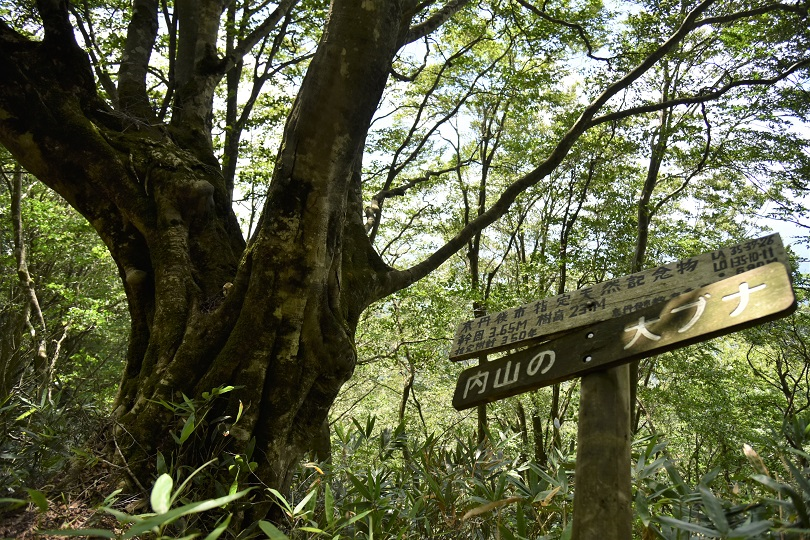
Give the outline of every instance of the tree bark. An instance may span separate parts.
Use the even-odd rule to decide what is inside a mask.
[[[213,156],[203,113],[211,84],[198,69],[212,54],[205,45],[216,30],[200,19],[195,47],[189,42],[179,43],[178,90],[183,109],[177,111],[168,130],[140,116],[139,88],[124,83],[123,111],[112,110],[97,96],[88,59],[73,39],[64,3],[41,1],[46,39],[35,43],[0,24],[0,70],[8,77],[0,87],[0,140],[29,171],[62,195],[92,223],[116,261],[129,304],[132,323],[126,366],[115,406],[117,445],[129,471],[141,480],[149,478],[156,450],[174,450],[172,417],[159,401],[177,401],[228,384],[238,387],[225,409],[233,418],[240,401],[246,409],[229,440],[230,450],[239,452],[255,437],[261,482],[284,489],[298,460],[313,446],[337,392],[355,366],[354,332],[361,311],[381,294],[376,276],[389,271],[372,250],[360,220],[359,167],[366,134],[404,30],[401,2],[335,1],[317,52],[289,116],[261,224],[246,246],[230,205],[229,190]],[[142,57],[130,56],[130,73],[144,66]],[[204,86],[195,96],[182,94],[196,83]],[[205,460],[206,456],[183,451],[188,460]],[[206,10],[220,10],[216,2],[206,2]],[[144,53],[132,41],[132,53]],[[139,23],[149,29],[152,19]],[[221,291],[230,282],[227,298]]]
[[[154,398],[172,399],[167,391],[185,385],[195,396],[227,381],[241,389],[234,395],[232,408],[239,399],[247,406],[240,423],[238,449],[254,437],[263,457],[256,475],[270,485],[287,487],[294,465],[311,446],[339,389],[352,373],[356,359],[353,338],[359,314],[373,298],[374,271],[386,269],[378,260],[362,260],[369,255],[355,200],[346,195],[357,189],[358,165],[368,125],[379,100],[396,46],[400,20],[397,10],[376,5],[370,12],[355,1],[335,5],[319,47],[289,118],[264,213],[257,232],[242,256],[229,294],[211,315],[191,316],[170,363],[155,362],[159,372],[137,385],[137,395],[131,400],[119,399],[120,421],[138,442],[157,436],[154,419],[162,413]],[[360,61],[346,56],[345,50],[376,51]]]

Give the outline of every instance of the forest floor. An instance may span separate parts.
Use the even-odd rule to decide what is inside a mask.
[[[47,500],[47,509],[43,510],[32,502],[20,508],[0,511],[0,540],[47,540],[65,537],[41,533],[41,531],[64,529],[85,529],[92,528],[110,531],[121,532],[118,520],[113,516],[99,509],[100,504],[116,489],[113,476],[110,472],[111,467],[106,462],[98,462],[92,467],[74,467],[65,471],[46,485],[38,489]],[[126,503],[132,504],[134,500],[130,498],[114,506]],[[25,493],[13,496],[25,500]],[[101,538],[97,536],[81,538]]]
[[[29,540],[48,540],[64,537],[40,533],[43,531],[68,528],[72,529],[99,528],[114,531],[118,521],[111,515],[99,514],[95,507],[87,501],[73,501],[67,504],[63,503],[50,503],[48,510],[44,512],[39,511],[36,506],[30,505],[17,511],[4,514],[0,516],[0,539]]]

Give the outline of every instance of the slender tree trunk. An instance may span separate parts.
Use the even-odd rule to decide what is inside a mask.
[[[669,139],[671,110],[665,109],[659,114],[659,124],[650,146],[650,158],[644,184],[641,191],[637,208],[637,235],[634,253],[631,263],[630,273],[636,273],[643,269],[646,258],[649,236],[649,231],[653,216],[652,196],[658,183],[660,173]],[[636,360],[630,363],[629,375],[630,379],[631,428],[633,433],[637,432],[640,421],[641,408],[636,405],[638,385],[640,361]],[[667,80],[664,87],[663,100],[667,99],[669,85]]]
[[[52,371],[52,363],[48,353],[47,327],[36,290],[34,280],[29,272],[27,252],[23,231],[22,208],[22,183],[23,171],[18,163],[12,177],[11,207],[14,255],[16,260],[18,281],[25,297],[23,308],[23,319],[31,339],[33,356],[33,370],[35,374],[38,400],[42,399],[50,386]]]
[[[545,449],[545,445],[543,435],[543,423],[538,411],[534,411],[531,418],[532,420],[532,428],[534,436],[533,438],[534,448],[534,459],[542,468],[548,465],[548,456]]]

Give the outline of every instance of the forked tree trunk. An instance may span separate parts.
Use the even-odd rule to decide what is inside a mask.
[[[194,252],[184,226],[174,231],[170,222],[161,238],[167,245],[167,260],[162,264],[152,255],[152,267],[165,267],[168,274],[155,280],[156,313],[141,366],[127,371],[131,382],[124,380],[117,410],[123,433],[131,434],[136,443],[165,440],[165,429],[159,420],[165,414],[157,399],[177,400],[180,389],[194,396],[224,383],[236,386],[229,412],[235,416],[238,399],[246,408],[234,433],[237,452],[255,437],[259,466],[256,474],[269,486],[287,487],[293,466],[311,447],[342,384],[351,376],[355,365],[354,333],[360,313],[375,297],[375,272],[387,269],[372,256],[360,218],[359,170],[364,138],[383,89],[399,32],[400,14],[390,9],[387,16],[357,18],[362,2],[343,3],[332,14],[320,46],[290,114],[261,223],[238,263],[234,256],[222,264],[235,275],[229,294],[219,303],[218,296],[228,274],[211,284],[201,297],[194,282],[195,265],[175,264]],[[127,456],[149,458],[156,448],[131,446]],[[346,59],[346,48],[368,50],[363,62]],[[220,304],[206,313],[206,304]],[[220,251],[221,241],[210,247]],[[169,319],[162,325],[161,314]]]
[[[288,119],[264,213],[256,234],[246,246],[230,205],[228,189],[203,136],[193,130],[194,118],[183,124],[157,128],[110,109],[96,95],[88,59],[74,42],[64,6],[57,2],[41,2],[46,39],[34,43],[4,27],[0,29],[4,44],[0,72],[11,79],[0,90],[0,139],[31,172],[61,194],[94,225],[116,261],[128,299],[132,325],[125,371],[115,405],[117,455],[137,482],[148,483],[157,450],[176,450],[169,433],[178,429],[161,401],[178,401],[227,384],[236,386],[225,412],[235,416],[240,401],[245,410],[229,438],[230,450],[239,452],[255,437],[257,475],[265,484],[284,489],[298,460],[312,447],[335,396],[355,367],[354,333],[360,313],[371,302],[402,285],[392,285],[389,270],[371,248],[361,222],[360,167],[365,137],[407,22],[398,3],[357,0],[335,3],[317,52]]]

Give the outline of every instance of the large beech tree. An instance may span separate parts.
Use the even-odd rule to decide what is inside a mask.
[[[548,178],[587,129],[609,122],[743,94],[747,88],[788,87],[807,72],[807,2],[708,0],[682,2],[674,32],[651,25],[638,49],[610,50],[599,5],[554,7],[525,0],[333,0],[327,9],[316,1],[135,0],[124,11],[126,19],[113,52],[93,45],[100,32],[81,15],[100,3],[37,0],[33,20],[19,22],[27,3],[6,11],[0,26],[0,141],[28,171],[61,195],[91,223],[115,259],[129,304],[132,334],[115,410],[119,456],[136,476],[149,471],[156,451],[171,442],[172,425],[161,402],[199,394],[221,385],[237,386],[228,406],[234,415],[240,401],[246,407],[230,443],[237,452],[255,438],[258,477],[270,486],[285,487],[295,464],[312,445],[342,384],[351,376],[357,358],[353,340],[359,316],[370,304],[425,277],[505,213],[520,195]],[[423,69],[405,75],[393,69],[397,58],[410,43],[429,50],[446,26],[462,18],[471,28],[480,23],[480,36],[458,47],[445,63],[462,62],[487,35],[486,20],[511,20],[513,42],[559,37],[558,44],[604,65],[603,85],[589,89],[559,139],[548,143],[548,153],[509,180],[445,245],[411,267],[393,268],[383,261],[372,242],[386,199],[420,185],[404,178],[397,189],[395,169],[380,193],[363,191],[363,157],[369,131],[387,85],[417,80]],[[308,62],[301,84],[274,87],[279,94],[295,88],[260,218],[252,237],[245,241],[232,206],[240,135],[262,86],[247,99],[234,99],[250,66],[255,80],[268,81],[271,66],[301,66]],[[712,77],[691,84],[662,100],[632,94],[633,85],[674,52],[718,67]],[[630,429],[627,369],[583,385],[583,408],[607,414]],[[294,40],[307,41],[290,30],[305,20],[310,27],[313,52],[262,63]],[[603,510],[589,509],[594,519],[629,509],[629,488]],[[222,149],[214,145],[213,119],[221,106],[229,130]],[[604,450],[629,457],[629,434],[606,437]],[[701,46],[701,38],[725,36],[729,47],[720,55]],[[524,78],[524,84],[544,82],[541,61]],[[119,65],[115,76],[107,70],[109,62]],[[648,32],[662,33],[651,46]],[[622,63],[611,63],[610,55],[621,55]]]

